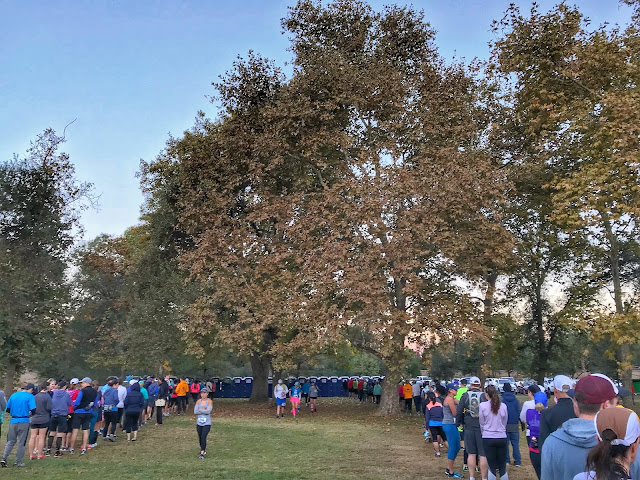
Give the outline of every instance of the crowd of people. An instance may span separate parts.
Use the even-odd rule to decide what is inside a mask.
[[[343,380],[343,390],[347,393],[349,398],[357,399],[360,402],[369,402],[377,404],[380,404],[382,392],[382,385],[380,380],[366,377],[361,377],[357,378],[351,378],[348,380]]]
[[[442,448],[447,448],[447,464],[444,475],[451,478],[464,478],[463,474],[453,469],[459,453],[463,448],[463,471],[468,471],[470,480],[479,474],[482,479],[508,479],[507,465],[511,464],[511,454],[516,468],[522,465],[520,450],[520,429],[525,432],[530,461],[539,480],[624,480],[640,478],[640,460],[637,455],[640,432],[640,422],[635,412],[624,408],[619,404],[622,398],[632,394],[628,389],[617,387],[610,378],[602,374],[592,374],[582,378],[574,385],[572,379],[564,375],[554,376],[552,401],[536,384],[528,388],[528,399],[521,406],[509,383],[504,384],[502,394],[493,383],[482,389],[479,377],[471,377],[467,386],[466,381],[444,385],[432,383],[422,386],[416,382],[403,383],[398,387],[399,400],[410,414],[413,406],[425,417],[425,436],[433,445],[436,457],[440,457]]]
[[[79,454],[84,455],[97,447],[99,436],[104,443],[116,442],[118,438],[117,432],[126,435],[127,442],[137,442],[139,429],[155,419],[155,426],[163,426],[163,419],[173,414],[181,415],[186,413],[190,395],[193,402],[193,412],[196,417],[196,427],[200,448],[199,459],[205,459],[207,438],[211,427],[212,397],[215,387],[209,383],[196,380],[189,383],[183,378],[149,376],[142,378],[127,377],[124,381],[116,377],[109,377],[103,385],[88,377],[56,381],[53,377],[37,387],[32,383],[28,383],[7,399],[4,392],[0,390],[0,436],[5,412],[10,416],[6,444],[0,460],[0,467],[7,467],[8,458],[16,446],[15,467],[24,467],[25,449],[31,460],[41,460],[51,456],[55,458],[75,454],[79,436],[81,437]]]

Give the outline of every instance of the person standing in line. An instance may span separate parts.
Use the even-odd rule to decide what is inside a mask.
[[[317,386],[315,381],[312,381],[311,384],[309,392],[310,402],[310,411],[314,413],[316,413],[317,409],[317,407],[316,403],[319,396],[319,390]]]
[[[413,392],[413,387],[410,382],[406,382],[403,387],[403,396],[405,403],[405,410],[410,416],[412,412]]]
[[[539,443],[540,421],[542,412],[547,406],[548,402],[548,398],[545,392],[541,392],[538,387],[538,391],[534,395],[534,408],[528,409],[526,413],[527,433],[529,453],[530,460],[539,480],[541,476],[541,459]]]
[[[136,441],[140,415],[144,407],[144,398],[140,390],[140,386],[138,382],[134,382],[131,386],[124,401],[124,405],[125,427],[127,435],[127,441]],[[132,436],[132,431],[133,433],[133,439]]]
[[[159,377],[158,382],[158,397],[156,403],[156,421],[155,425],[158,426],[163,424],[163,410],[167,405],[169,394],[169,386],[165,379]]]
[[[506,470],[507,448],[507,431],[508,415],[507,406],[501,401],[500,396],[495,386],[489,385],[486,389],[486,394],[489,401],[479,404],[479,420],[482,436],[483,446],[489,469],[489,478],[497,478],[503,480],[508,480],[508,474]]]
[[[189,387],[183,377],[180,377],[179,382],[175,387],[175,391],[177,399],[177,415],[181,415],[181,413],[186,413],[187,404],[187,396],[189,389]]]
[[[422,405],[421,392],[422,389],[419,383],[415,381],[411,381],[413,401],[414,401],[416,411],[419,415],[423,413]]]
[[[458,388],[454,383],[447,384],[447,394],[443,403],[443,415],[442,428],[448,443],[447,462],[447,467],[445,471],[445,475],[450,478],[463,478],[463,475],[454,470],[454,462],[460,450],[460,436],[455,424],[455,419],[457,411],[455,398]]]
[[[197,431],[200,447],[199,459],[203,460],[206,454],[207,438],[211,428],[212,423],[211,420],[211,416],[213,405],[212,400],[208,398],[209,390],[205,387],[200,390],[200,397],[194,404],[194,413],[197,417],[196,424],[197,422]]]
[[[79,379],[75,377],[70,380],[69,385],[67,392],[70,396],[73,404],[69,407],[68,421],[67,426],[67,433],[63,439],[63,450],[69,451],[69,454],[74,454],[75,452],[73,448],[71,448],[71,442],[72,434],[74,427],[75,407],[73,405],[79,394],[80,390]]]
[[[126,398],[127,394],[127,388],[123,384],[122,378],[120,376],[117,380],[118,400],[117,409],[118,407],[118,422],[123,432],[125,428],[124,423],[124,402]],[[112,437],[117,438],[116,433]]]
[[[594,421],[598,443],[589,451],[586,461],[587,472],[576,474],[572,480],[626,480],[630,478],[631,465],[638,459],[638,441],[640,437],[640,423],[636,413],[625,408],[608,408],[597,412]]]
[[[502,403],[506,406],[508,414],[507,429],[507,437],[506,460],[507,464],[510,464],[509,444],[512,446],[514,463],[515,467],[520,467],[522,463],[519,445],[520,434],[519,431],[519,420],[520,406],[516,397],[512,391],[512,387],[510,383],[505,383],[503,388]]]
[[[435,392],[428,392],[425,413],[425,430],[430,431],[433,440],[432,444],[435,452],[435,456],[439,458],[441,456],[440,449],[439,438],[445,438],[445,434],[442,427],[444,414],[443,406],[439,398],[437,398]]]
[[[295,419],[300,406],[300,402],[301,398],[302,390],[298,381],[296,381],[293,386],[290,390],[290,400],[292,407],[292,414]]]
[[[31,435],[28,446],[30,459],[45,459],[45,450],[46,436],[50,421],[52,407],[51,400],[49,393],[49,384],[45,382],[40,387],[39,393],[35,395],[34,399],[36,404],[36,412],[30,417]]]
[[[140,387],[140,391],[143,396],[144,400],[143,409],[140,415],[139,420],[139,426],[145,425],[147,422],[146,411],[147,413],[148,400],[149,398],[148,393],[145,387],[144,386],[144,381],[140,380],[138,383]]]
[[[460,386],[458,389],[454,398],[457,402],[459,402],[463,394],[467,392],[468,390],[467,384],[467,380],[464,378],[460,380]]]
[[[82,429],[82,436],[81,455],[86,454],[87,448],[89,441],[89,430],[91,421],[93,414],[93,410],[97,397],[97,392],[91,387],[92,381],[89,377],[84,377],[81,382],[82,388],[79,392],[74,403],[73,431],[71,436],[69,453],[73,453],[79,430]]]
[[[0,437],[2,430],[2,426],[4,422],[4,417],[6,409],[6,405],[7,403],[5,393],[4,391],[0,390]]]
[[[530,442],[530,430],[528,426],[527,417],[527,410],[536,408],[536,403],[534,399],[534,395],[540,391],[539,387],[535,384],[531,384],[527,389],[528,400],[524,401],[521,409],[519,418],[522,425],[526,425],[526,434],[527,446]],[[545,409],[546,407],[546,401],[545,403]]]
[[[47,451],[51,451],[54,439],[56,442],[56,452],[53,457],[58,458],[62,456],[62,444],[68,428],[68,422],[67,420],[69,409],[72,404],[71,398],[67,391],[67,385],[65,381],[61,381],[53,391],[50,423],[49,428],[49,435]]]
[[[17,443],[17,447],[15,467],[25,467],[23,461],[27,438],[29,431],[29,418],[30,414],[34,414],[36,410],[36,405],[33,393],[35,386],[31,383],[27,383],[20,391],[15,393],[10,396],[6,406],[6,412],[11,415],[6,443],[2,458],[0,460],[0,467],[7,467],[7,459]]]
[[[561,427],[566,420],[576,418],[573,399],[569,396],[568,392],[572,389],[573,380],[565,375],[557,375],[553,380],[553,390],[556,404],[543,411],[540,423],[540,429],[539,446],[541,450],[547,437]]]
[[[198,401],[201,388],[200,383],[198,379],[195,379],[191,384],[189,390],[193,400],[194,406],[197,401]]]
[[[382,388],[379,380],[377,380],[374,385],[373,389],[373,393],[375,400],[375,404],[379,405],[381,400]]]
[[[359,401],[362,402],[364,401],[363,390],[364,392],[364,382],[363,378],[359,378],[357,384],[357,396]]]
[[[104,416],[103,439],[114,442],[117,425],[120,416],[118,407],[119,399],[119,393],[118,388],[119,386],[118,379],[112,379],[107,382],[107,388],[103,394],[103,410]]]
[[[462,395],[457,412],[456,418],[458,425],[464,425],[464,443],[466,452],[468,455],[467,463],[470,474],[470,480],[474,480],[474,476],[476,465],[478,465],[483,480],[487,478],[488,474],[488,465],[484,450],[480,425],[479,420],[479,406],[488,399],[480,389],[481,383],[479,377],[471,377],[469,390]]]
[[[159,386],[154,377],[153,376],[148,379],[146,388],[148,393],[147,410],[147,419],[149,420],[153,419],[154,413],[156,406],[156,402],[158,398]]]
[[[273,389],[273,395],[276,400],[276,418],[284,417],[284,410],[286,407],[286,400],[288,389],[286,385],[284,385],[282,379],[279,379],[276,385]]]
[[[97,380],[93,380],[91,386],[97,393],[92,410],[92,415],[89,430],[89,442],[88,449],[96,448],[97,444],[98,430],[100,430],[103,419],[103,398],[101,389]]]
[[[590,450],[597,445],[594,418],[599,411],[617,406],[617,397],[611,381],[602,377],[593,375],[587,375],[579,380],[575,388],[575,405],[577,418],[572,418],[564,422],[560,428],[548,436],[541,449],[541,480],[561,480],[572,479],[578,474],[585,471],[586,459]],[[640,478],[640,467],[637,460],[631,465],[631,478]],[[547,411],[557,407],[557,405],[543,412],[541,418],[541,427]]]

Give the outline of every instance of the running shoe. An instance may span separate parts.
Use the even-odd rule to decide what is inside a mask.
[[[447,468],[445,471],[445,475],[450,478],[463,478],[465,477],[461,474],[457,472],[450,472]]]
[[[85,455],[87,453],[87,449],[81,449],[80,455]]]
[[[18,468],[25,467],[27,466],[25,464],[21,462],[22,463],[14,463],[14,467],[20,467]]]
[[[441,456],[441,453],[438,452],[434,455],[438,458],[442,457]]]
[[[45,456],[50,456],[51,454],[51,449],[49,448],[45,448]]]
[[[54,458],[61,458],[63,456],[62,452],[58,451],[54,454]]]
[[[465,465],[463,465],[463,471],[468,471],[468,467],[465,463]]]
[[[0,459],[0,467],[5,468],[7,467],[6,459]]]
[[[204,459],[204,455],[202,454],[200,454],[199,457],[199,459],[203,460]]]
[[[71,448],[68,449],[69,454],[75,454],[75,450]]]

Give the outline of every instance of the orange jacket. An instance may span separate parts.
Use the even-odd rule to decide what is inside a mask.
[[[177,396],[186,396],[189,390],[187,383],[183,380],[184,381],[179,382],[175,389]]]
[[[413,397],[413,392],[412,385],[408,383],[404,385],[403,388],[404,399],[412,399]]]

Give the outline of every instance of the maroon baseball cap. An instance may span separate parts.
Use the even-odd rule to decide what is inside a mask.
[[[585,403],[592,404],[599,404],[611,400],[616,397],[616,393],[611,382],[601,377],[593,375],[589,375],[580,379],[577,383],[575,388],[575,392],[580,392],[584,394],[586,398]]]

